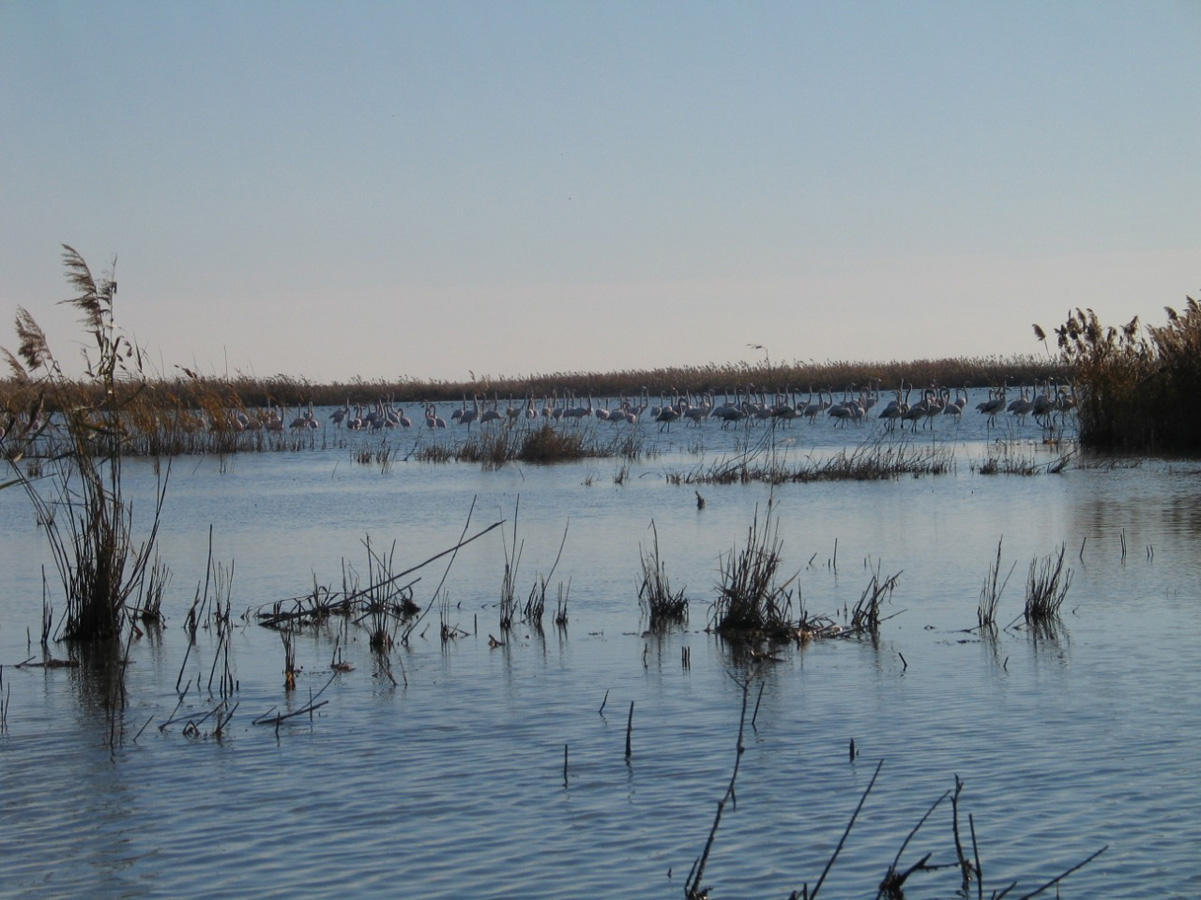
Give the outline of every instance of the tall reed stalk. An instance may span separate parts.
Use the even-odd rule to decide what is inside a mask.
[[[114,301],[117,285],[112,273],[97,279],[77,251],[63,244],[63,260],[68,281],[77,295],[62,302],[74,307],[94,345],[84,351],[86,385],[92,389],[83,393],[64,373],[39,325],[26,309],[18,308],[15,325],[19,340],[18,355],[3,351],[14,379],[37,395],[35,413],[22,425],[21,438],[27,443],[38,436],[56,436],[56,451],[42,471],[49,480],[49,487],[21,466],[24,449],[9,448],[0,437],[0,448],[14,476],[6,485],[21,484],[29,498],[48,541],[67,603],[64,637],[75,640],[111,639],[120,633],[126,602],[142,583],[155,546],[168,475],[160,474],[146,538],[136,544],[133,535],[133,506],[122,490],[122,464],[129,434],[125,414],[146,385],[141,351],[115,326]]]

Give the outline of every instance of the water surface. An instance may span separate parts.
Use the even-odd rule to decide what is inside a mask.
[[[828,421],[736,429],[639,426],[643,455],[551,466],[432,464],[403,459],[420,442],[464,440],[464,429],[352,434],[325,425],[298,451],[173,460],[159,541],[171,573],[165,628],[133,642],[117,739],[88,669],[14,669],[37,648],[44,565],[55,609],[61,609],[43,536],[19,490],[0,491],[0,654],[9,711],[0,744],[5,812],[0,891],[13,896],[77,895],[680,896],[733,768],[744,678],[757,714],[705,873],[714,897],[784,896],[820,875],[878,762],[885,764],[822,894],[870,897],[906,836],[936,799],[962,777],[961,834],[971,813],[989,890],[1017,881],[1027,892],[1107,844],[1109,850],[1062,885],[1061,897],[1193,897],[1201,891],[1199,754],[1201,468],[1189,463],[1077,464],[1056,475],[981,475],[988,457],[1053,461],[1039,426],[1003,419],[991,428],[969,407],[961,425],[939,420],[903,440],[949,448],[956,460],[949,474],[867,482],[675,485],[669,476],[699,471],[763,441],[795,461],[880,438],[882,422],[839,428]],[[407,645],[389,653],[395,685],[380,671],[363,630],[337,621],[298,635],[299,687],[285,692],[280,636],[254,623],[257,609],[324,584],[340,590],[345,564],[366,573],[366,537],[405,569],[500,519],[511,542],[516,511],[520,596],[551,570],[566,527],[567,538],[550,586],[567,590],[568,626],[499,630],[497,603],[506,556],[499,530],[419,572],[413,599],[432,608]],[[826,640],[780,649],[775,662],[754,666],[705,631],[722,561],[766,510],[770,493],[796,606],[840,618],[875,573],[900,575],[877,640]],[[232,573],[230,658],[238,707],[223,738],[165,723],[179,704],[176,682],[193,683],[179,710],[198,718],[215,705],[216,628],[203,628],[187,658],[184,616],[204,578],[212,526],[212,558]],[[985,641],[973,633],[978,595],[1000,539],[1004,571],[1017,564],[1000,604],[1002,625],[1019,619],[1028,564],[1063,547],[1074,578],[1055,634],[1038,638],[1016,627]],[[669,576],[690,599],[689,625],[660,636],[645,635],[636,596],[653,520]],[[941,805],[901,859],[954,863],[950,806]],[[135,459],[125,478],[139,513],[149,508],[155,467]],[[954,896],[954,871],[911,876],[908,896]],[[330,680],[320,710],[274,727],[252,724],[264,712],[300,708]],[[357,446],[395,448],[387,465],[356,463]],[[438,639],[441,614],[462,633],[445,645]],[[336,639],[353,672],[330,672]],[[624,756],[629,704],[634,703],[631,757]]]

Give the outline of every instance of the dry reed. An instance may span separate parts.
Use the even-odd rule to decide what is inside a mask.
[[[1201,389],[1201,303],[1188,296],[1182,312],[1165,306],[1168,322],[1162,326],[1141,326],[1137,316],[1121,327],[1103,326],[1093,309],[1077,309],[1055,330],[1061,359],[1068,365],[1077,390],[1062,390],[1055,399],[1060,410],[1077,409],[1080,441],[1084,447],[1131,452],[1181,452],[1194,455],[1201,452],[1201,419],[1181,412],[1190,408]]]
[[[1027,624],[1034,625],[1054,620],[1058,617],[1060,609],[1072,582],[1073,572],[1071,568],[1064,568],[1066,544],[1062,544],[1058,554],[1052,554],[1044,558],[1031,561],[1028,574],[1025,606],[1023,614]]]
[[[791,607],[791,592],[787,589],[797,575],[779,583],[782,543],[779,537],[779,523],[774,511],[774,497],[769,497],[766,513],[761,521],[757,505],[743,547],[732,549],[722,562],[718,587],[719,595],[713,606],[712,619],[714,630],[725,638],[746,641],[762,639],[786,640],[795,636],[795,625],[790,621]]]
[[[652,533],[652,543],[649,555],[639,547],[643,578],[638,595],[639,605],[648,617],[648,629],[652,632],[662,632],[674,624],[687,624],[688,602],[683,588],[673,592],[660,554],[657,529],[653,520],[649,526]]]
[[[133,535],[133,509],[122,491],[122,465],[130,438],[126,413],[138,400],[146,385],[142,353],[116,326],[113,306],[117,287],[113,272],[97,279],[75,249],[63,244],[63,261],[68,281],[77,295],[63,302],[76,308],[93,345],[84,351],[86,379],[82,387],[65,376],[40,327],[28,311],[18,307],[15,326],[19,340],[18,355],[3,351],[14,379],[35,398],[12,438],[7,434],[19,420],[13,418],[0,437],[0,451],[14,476],[5,486],[22,485],[48,541],[67,603],[65,638],[80,640],[105,640],[119,635],[127,601],[141,586],[156,543],[158,525],[166,489],[166,475],[160,478],[146,536],[137,544]],[[20,464],[23,454],[44,439],[48,447],[52,490],[48,492]]]

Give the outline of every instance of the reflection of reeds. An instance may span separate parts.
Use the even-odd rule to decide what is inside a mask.
[[[652,534],[651,550],[649,554],[639,548],[643,577],[638,596],[639,604],[648,615],[648,629],[653,632],[660,632],[674,624],[683,624],[687,622],[688,602],[683,588],[673,592],[660,554],[656,526],[652,519],[650,527]]]

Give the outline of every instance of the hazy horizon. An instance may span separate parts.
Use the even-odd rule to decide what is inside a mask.
[[[1197,107],[1201,6],[1188,3],[828,3],[195,4],[0,3],[0,345],[14,349],[13,314],[24,305],[43,326],[60,361],[75,367],[79,331],[68,308],[59,245],[72,244],[99,273],[117,255],[117,319],[170,377],[175,364],[213,375],[296,376],[320,383],[616,371],[731,363],[913,360],[1041,354],[1030,323],[1050,329],[1079,305],[1116,324],[1136,314],[1153,324],[1201,288]]]

